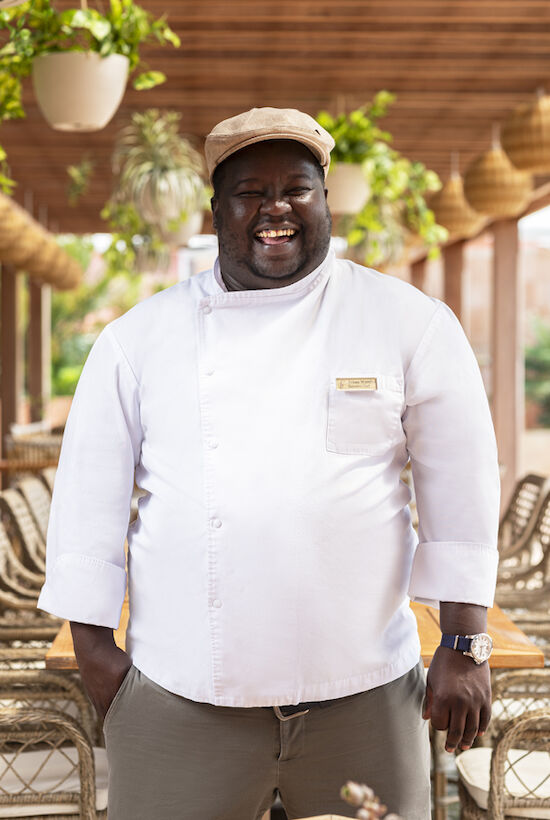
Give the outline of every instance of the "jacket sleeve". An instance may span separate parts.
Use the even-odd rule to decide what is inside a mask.
[[[139,458],[141,445],[138,386],[136,379],[111,329],[107,327],[98,338],[89,355],[77,387],[65,431],[52,501],[47,541],[46,580],[38,601],[38,607],[65,619],[114,628],[118,627],[126,586],[124,543],[128,528],[135,467]]]
[[[457,319],[446,305],[439,303],[409,366],[405,377],[407,406],[403,418],[415,489],[419,521],[419,541],[413,563],[409,591],[410,598],[438,607],[440,600],[492,606],[495,588],[498,559],[497,543],[500,487],[496,442],[486,394],[475,356]]]

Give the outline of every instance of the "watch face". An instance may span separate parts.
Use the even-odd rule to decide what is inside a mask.
[[[481,633],[473,637],[471,644],[470,650],[475,660],[479,663],[481,663],[488,659],[492,650],[492,640],[488,634],[484,633]]]

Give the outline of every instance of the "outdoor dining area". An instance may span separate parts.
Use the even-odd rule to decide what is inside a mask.
[[[44,577],[46,531],[56,468],[46,468],[26,477],[0,493],[0,762],[0,806],[5,816],[46,816],[53,812],[91,818],[106,816],[107,769],[101,724],[80,683],[69,625],[35,608]],[[434,819],[450,817],[459,799],[462,818],[502,817],[519,811],[529,817],[541,816],[550,799],[547,794],[548,764],[546,755],[550,709],[550,631],[548,604],[550,592],[550,479],[530,474],[519,481],[500,524],[501,561],[495,606],[489,611],[488,630],[495,644],[491,659],[493,714],[487,735],[471,750],[457,754],[455,770],[450,770],[442,732],[431,733]],[[437,612],[424,604],[412,603],[418,626],[424,663],[427,668],[441,639]],[[124,649],[129,610],[126,599],[115,640]]]
[[[448,304],[470,337],[478,324],[489,345],[479,359],[496,434],[502,493],[498,538],[499,560],[495,604],[488,612],[488,632],[494,641],[490,664],[493,705],[489,729],[466,751],[445,752],[445,733],[430,728],[432,820],[495,820],[550,817],[550,456],[546,457],[548,421],[538,423],[549,471],[530,465],[525,455],[525,276],[532,275],[521,260],[519,221],[550,207],[550,7],[545,1],[429,0],[413,7],[404,0],[351,0],[345,3],[225,1],[113,0],[0,0],[0,817],[106,819],[109,775],[102,721],[82,685],[69,623],[36,608],[45,579],[48,523],[66,419],[85,358],[103,327],[141,300],[197,273],[218,249],[209,201],[213,192],[203,156],[204,138],[217,122],[253,107],[297,108],[312,115],[336,140],[327,182],[334,253],[401,279]],[[299,820],[372,820],[385,817],[384,795],[373,795],[367,783],[342,785],[342,815],[317,815]],[[438,610],[413,600],[425,672],[442,640]],[[491,273],[488,295],[471,274],[471,248],[482,248]],[[550,353],[544,350],[532,395],[546,401]],[[115,641],[124,650],[131,607],[127,592]],[[419,529],[410,462],[400,476],[411,493],[410,518]],[[261,820],[287,820],[279,796]],[[130,522],[137,519],[143,492],[134,485]],[[540,308],[541,323],[550,315],[550,296]],[[550,248],[550,219],[542,247]]]

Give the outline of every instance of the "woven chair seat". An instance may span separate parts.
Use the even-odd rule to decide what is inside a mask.
[[[524,749],[509,749],[508,760],[512,765],[505,777],[506,790],[517,798],[529,797],[533,788],[538,798],[550,799],[550,755],[543,751],[531,751],[527,757]],[[474,748],[461,753],[456,759],[456,765],[461,779],[469,794],[479,808],[487,811],[490,780],[490,772],[492,748]],[[550,818],[550,807],[537,807],[533,805],[525,808],[515,807],[511,811],[511,817]]]
[[[28,817],[50,815],[78,815],[78,805],[74,803],[55,803],[49,805],[28,802],[2,806],[2,795],[18,796],[25,787],[25,802],[33,799],[25,785],[30,782],[32,790],[51,793],[62,792],[79,792],[78,770],[74,768],[78,761],[76,748],[63,748],[54,751],[46,750],[27,751],[17,755],[15,759],[10,759],[9,755],[3,755],[3,762],[11,768],[2,778],[0,792],[0,817]],[[108,783],[108,769],[105,749],[94,748],[94,756],[96,780],[96,811],[104,811],[107,807]]]

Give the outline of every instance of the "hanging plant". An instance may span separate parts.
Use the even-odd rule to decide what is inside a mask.
[[[353,111],[348,114],[342,113],[333,118],[327,111],[320,111],[316,119],[331,135],[336,142],[331,154],[331,164],[327,178],[328,204],[333,214],[354,214],[361,210],[368,200],[371,191],[364,162],[369,156],[372,144],[377,140],[390,140],[392,136],[378,128],[377,121],[385,115],[389,106],[395,98],[390,92],[382,91],[375,96],[373,102]]]
[[[17,7],[0,11],[0,34],[7,35],[7,41],[0,50],[0,108],[20,98],[22,78],[32,75],[38,101],[51,125],[66,130],[93,130],[103,127],[113,115],[124,92],[128,73],[133,75],[133,87],[139,90],[151,88],[167,79],[161,72],[149,70],[141,59],[140,50],[143,44],[172,45],[178,48],[180,41],[163,18],[158,19],[131,0],[111,0],[106,14],[87,7],[85,2],[78,8],[57,11],[49,0],[34,0]],[[11,88],[6,78],[12,79]]]
[[[189,233],[199,233],[202,222],[202,213],[208,205],[211,192],[205,181],[205,172],[202,154],[192,146],[189,140],[180,135],[178,129],[181,116],[178,112],[171,111],[161,112],[157,109],[150,109],[142,113],[134,113],[130,124],[121,131],[117,140],[113,160],[114,170],[118,177],[115,195],[116,201],[131,203],[144,222],[157,227],[165,241],[172,244],[185,244]]]
[[[66,170],[70,180],[67,191],[68,199],[70,205],[75,206],[83,195],[87,192],[95,165],[94,161],[87,157],[84,157],[79,164],[67,166]]]
[[[335,233],[346,237],[354,258],[367,265],[379,265],[396,260],[401,256],[406,243],[415,235],[427,246],[430,255],[436,255],[440,244],[448,238],[448,232],[437,224],[433,213],[426,203],[425,195],[442,187],[438,176],[419,162],[413,162],[404,157],[390,145],[392,135],[379,127],[378,123],[396,97],[385,90],[375,95],[373,101],[352,112],[333,118],[326,112],[321,112],[317,117],[318,122],[330,132],[335,140],[332,158],[340,163],[359,162],[370,191],[368,199],[356,214],[341,216],[335,221]],[[327,183],[330,204],[330,171]]]

